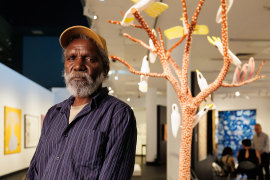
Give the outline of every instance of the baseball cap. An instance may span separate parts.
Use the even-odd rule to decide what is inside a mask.
[[[99,44],[100,47],[104,49],[107,54],[108,54],[106,43],[106,40],[98,34],[89,28],[84,26],[82,26],[76,25],[78,26],[74,26],[70,27],[63,31],[61,35],[60,36],[59,41],[62,48],[66,48],[66,47],[68,44],[68,40],[72,37],[80,35],[84,35],[92,39]]]

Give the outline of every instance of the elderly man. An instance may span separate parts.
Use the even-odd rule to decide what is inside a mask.
[[[28,172],[27,179],[44,179],[53,180],[60,179],[75,180],[79,179],[96,180],[126,180],[131,179],[134,167],[137,133],[135,117],[132,110],[128,105],[114,97],[109,95],[107,88],[102,88],[102,83],[107,77],[109,69],[109,62],[107,54],[107,49],[105,40],[100,36],[89,28],[82,26],[74,26],[65,30],[60,37],[60,43],[64,51],[65,67],[64,77],[66,85],[72,96],[66,100],[56,105],[49,109],[44,120],[41,136],[35,153],[30,165]]]
[[[261,180],[265,179],[263,177],[263,173],[262,168],[264,168],[266,176],[266,180],[269,180],[269,144],[269,139],[268,135],[263,132],[262,133],[262,128],[260,124],[256,124],[255,127],[255,131],[256,133],[253,138],[253,147],[260,153],[261,159],[261,168],[259,174],[259,179]]]

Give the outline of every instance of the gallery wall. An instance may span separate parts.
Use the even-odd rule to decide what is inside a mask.
[[[256,122],[261,124],[264,132],[268,134],[269,137],[270,135],[270,119],[269,121],[270,113],[270,98],[264,97],[250,97],[249,99],[245,99],[247,98],[242,96],[231,98],[224,98],[221,96],[214,96],[214,101],[216,105],[218,111],[234,110],[249,109],[256,109]]]
[[[0,63],[0,127],[0,176],[1,176],[23,169],[28,167],[32,157],[35,151],[35,148],[24,148],[24,114],[35,116],[39,118],[41,124],[41,115],[45,115],[47,111],[53,104],[53,93],[34,82],[26,78],[20,74]],[[21,109],[21,149],[19,153],[4,155],[4,106]]]

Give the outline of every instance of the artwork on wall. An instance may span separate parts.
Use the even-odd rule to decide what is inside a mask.
[[[207,158],[207,112],[201,119],[198,125],[198,136],[199,134],[198,141],[198,161],[201,161]],[[199,110],[203,109],[205,105],[204,103],[201,103],[200,108]]]
[[[4,108],[4,154],[10,154],[17,153],[21,151],[21,110],[19,109],[14,108],[6,106]]]
[[[38,116],[26,115],[25,116],[25,148],[27,148],[36,147],[38,143],[41,132],[41,127],[40,118]]]
[[[256,111],[257,110],[253,109],[251,110],[241,110],[223,111],[219,111],[218,116],[219,118],[217,134],[218,140],[218,155],[221,156],[223,149],[227,146],[231,147],[233,150],[235,159],[238,150],[241,149],[241,144],[242,140],[247,138],[252,140],[253,136],[253,130],[256,123]]]

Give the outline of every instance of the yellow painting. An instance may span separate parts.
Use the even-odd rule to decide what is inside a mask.
[[[5,120],[4,127],[5,125],[4,132],[4,154],[10,154],[17,153],[21,151],[21,110],[19,109],[9,107],[5,106],[4,108],[5,112]]]

